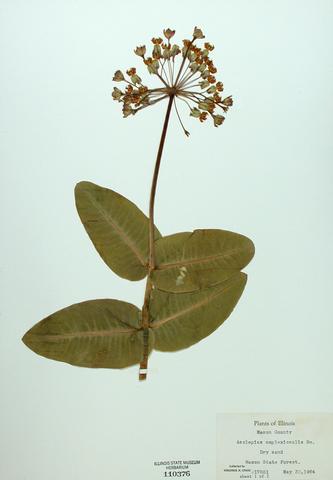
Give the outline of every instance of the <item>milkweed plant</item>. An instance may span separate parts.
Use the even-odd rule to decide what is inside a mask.
[[[50,315],[37,323],[21,339],[31,350],[44,357],[83,367],[120,369],[137,364],[139,368],[139,380],[147,378],[149,356],[153,350],[169,352],[187,348],[208,336],[228,318],[238,301],[245,287],[247,276],[242,270],[254,256],[254,243],[244,235],[220,229],[202,229],[163,236],[154,223],[154,204],[160,165],[171,112],[173,107],[184,133],[188,136],[177,106],[178,100],[186,105],[190,116],[202,122],[211,121],[216,128],[222,125],[226,114],[233,103],[232,96],[224,96],[224,84],[216,78],[217,69],[210,57],[214,47],[210,42],[204,42],[205,36],[200,28],[195,27],[191,39],[184,39],[181,46],[171,42],[176,30],[164,29],[162,37],[152,38],[152,50],[149,57],[145,45],[136,47],[134,51],[150,74],[158,78],[160,85],[157,89],[146,86],[133,66],[124,73],[120,70],[115,71],[113,79],[117,84],[112,91],[112,99],[121,104],[124,118],[133,115],[150,106],[166,100],[167,106],[151,186],[148,217],[133,203],[117,192],[84,180],[75,186],[75,202],[80,219],[96,250],[112,271],[121,277],[133,281],[146,279],[142,310],[132,304],[117,299],[96,299],[74,304]]]

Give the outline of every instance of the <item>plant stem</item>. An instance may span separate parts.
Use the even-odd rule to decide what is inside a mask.
[[[171,110],[174,99],[174,95],[170,94],[169,100],[165,118],[156,160],[153,176],[150,196],[149,211],[149,251],[148,266],[150,273],[155,267],[155,259],[154,236],[154,207],[156,190],[158,177],[162,154],[166,136],[170,115]]]
[[[151,188],[149,208],[149,244],[148,267],[148,274],[142,311],[143,343],[143,357],[140,365],[139,376],[139,380],[145,380],[147,376],[149,343],[149,323],[150,325],[149,307],[151,294],[153,287],[150,276],[155,267],[156,261],[155,257],[154,232],[154,209],[156,190],[159,171],[164,145],[172,106],[174,99],[174,94],[170,94],[165,118],[160,141],[156,159]]]

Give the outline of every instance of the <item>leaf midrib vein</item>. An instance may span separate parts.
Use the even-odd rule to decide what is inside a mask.
[[[156,270],[165,270],[175,268],[179,266],[183,266],[201,263],[207,263],[211,261],[217,260],[221,257],[223,257],[231,255],[235,253],[238,253],[240,250],[246,253],[251,250],[250,247],[246,249],[243,249],[240,248],[229,250],[228,253],[222,253],[214,255],[199,258],[182,260],[178,261],[174,263],[163,263],[157,266]],[[238,267],[232,267],[231,269],[236,268],[234,269],[238,269]]]
[[[132,328],[127,329],[119,329],[107,330],[75,332],[70,332],[62,334],[30,334],[29,337],[32,341],[35,337],[37,339],[41,338],[46,341],[61,340],[69,339],[79,337],[79,338],[86,337],[90,338],[97,337],[110,337],[119,334],[138,332],[138,329]]]
[[[151,328],[157,328],[166,323],[173,320],[177,319],[177,317],[180,317],[189,313],[197,309],[213,300],[220,295],[225,293],[226,292],[235,285],[235,282],[234,282],[230,284],[230,285],[223,289],[219,289],[216,293],[211,295],[191,306],[185,309],[170,316],[155,322],[150,323]]]
[[[136,255],[142,266],[145,266],[145,260],[142,256],[140,252],[136,247],[132,240],[120,226],[120,225],[113,220],[95,199],[91,193],[87,191],[87,194],[90,198],[92,203],[101,215],[106,221],[106,222],[110,224],[118,234],[124,241],[132,251]]]

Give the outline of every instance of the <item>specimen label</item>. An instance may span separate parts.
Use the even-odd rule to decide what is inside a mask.
[[[333,448],[333,414],[329,413],[237,413],[233,414],[217,414],[217,480],[259,479],[280,480],[328,480],[333,478],[333,463],[331,459]]]

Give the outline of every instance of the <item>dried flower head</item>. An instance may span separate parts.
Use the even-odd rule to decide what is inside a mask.
[[[196,41],[205,38],[201,28],[195,27],[193,32],[192,39],[183,39],[181,48],[178,44],[171,44],[170,40],[174,37],[176,31],[169,28],[163,30],[163,34],[166,40],[161,37],[153,37],[151,41],[153,45],[150,57],[146,55],[146,45],[139,46],[134,50],[135,54],[141,57],[150,74],[154,75],[162,82],[162,86],[158,88],[149,88],[143,84],[134,66],[126,71],[128,78],[119,70],[115,72],[113,80],[117,82],[123,82],[128,85],[123,91],[115,86],[112,96],[114,100],[123,103],[123,113],[124,117],[135,114],[150,105],[154,105],[164,99],[172,97],[178,118],[185,133],[190,135],[184,127],[177,108],[176,99],[183,101],[189,108],[191,116],[203,123],[210,115],[216,127],[222,124],[225,118],[223,115],[219,115],[216,110],[220,107],[225,114],[232,105],[233,101],[231,95],[223,99],[220,94],[224,88],[222,82],[216,80],[217,69],[210,57],[210,53],[214,50],[214,46],[206,41],[202,47],[197,46]]]

